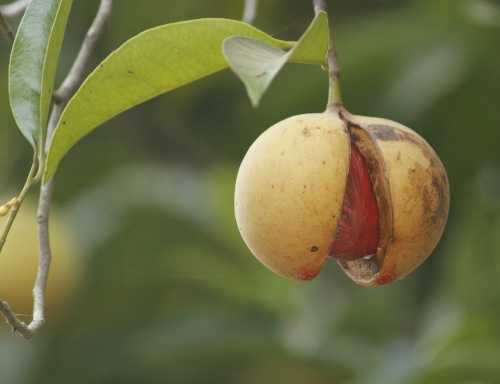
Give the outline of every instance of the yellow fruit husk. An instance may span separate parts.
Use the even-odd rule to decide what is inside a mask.
[[[396,122],[379,118],[356,116],[348,116],[351,122],[367,132],[380,151],[383,160],[385,176],[390,189],[392,231],[388,235],[388,241],[384,248],[383,257],[378,259],[378,272],[366,281],[355,281],[364,285],[374,286],[386,284],[405,277],[418,267],[433,251],[442,236],[448,217],[450,200],[449,183],[445,168],[434,150],[422,137],[412,130]],[[341,263],[350,278],[359,266]]]
[[[275,272],[283,276],[304,280],[310,280],[318,274],[327,256],[340,214],[346,182],[350,152],[350,140],[344,123],[336,114],[308,114],[291,117],[277,124],[266,131],[253,143],[241,164],[236,184],[235,197],[235,212],[239,229],[245,242],[259,260]]]
[[[449,183],[444,166],[431,146],[414,131],[390,120],[352,115],[343,109],[334,109],[321,114],[310,114],[295,116],[278,123],[263,133],[250,148],[241,165],[236,182],[235,199],[236,220],[243,239],[256,257],[273,271],[283,276],[303,280],[312,279],[318,274],[330,251],[341,214],[349,167],[351,143],[356,146],[365,159],[379,210],[379,225],[380,235],[377,253],[374,257],[338,262],[349,277],[358,284],[372,287],[386,284],[405,277],[421,264],[432,252],[442,236],[449,212]]]

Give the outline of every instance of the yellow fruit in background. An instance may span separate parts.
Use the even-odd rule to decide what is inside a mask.
[[[0,298],[7,301],[16,314],[31,315],[32,311],[32,289],[36,274],[38,263],[38,245],[36,215],[36,205],[30,201],[25,201],[18,214],[4,248],[0,254]],[[80,278],[81,264],[76,241],[70,228],[58,214],[57,209],[52,209],[50,223],[50,234],[52,250],[52,261],[46,296],[46,316],[50,319],[56,319],[61,316],[61,311],[72,297],[75,292]],[[6,218],[0,218],[0,228],[3,228]],[[22,316],[21,320],[29,322],[31,318]]]

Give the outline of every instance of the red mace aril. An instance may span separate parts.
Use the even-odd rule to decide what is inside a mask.
[[[337,225],[335,239],[332,245],[330,256],[343,260],[352,260],[364,257],[369,257],[376,254],[379,237],[379,216],[377,202],[373,190],[372,185],[365,162],[360,153],[355,146],[351,146],[351,153],[347,183],[342,210],[342,215],[340,221]]]
[[[247,152],[239,169],[235,192],[235,212],[239,230],[245,242],[256,257],[269,268],[280,275],[301,280],[310,280],[318,274],[327,259],[334,258],[346,274],[355,282],[364,286],[378,286],[403,278],[413,271],[431,254],[442,235],[447,219],[449,207],[449,183],[443,164],[428,143],[411,129],[389,120],[351,115],[344,108],[332,108],[324,113],[294,116],[276,124],[260,135]]]

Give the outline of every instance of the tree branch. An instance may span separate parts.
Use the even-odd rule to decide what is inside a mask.
[[[104,29],[106,22],[109,18],[112,10],[112,0],[101,0],[100,5],[95,18],[86,35],[79,52],[67,76],[60,87],[55,93],[55,99],[56,103],[66,103],[74,93],[82,81],[87,67],[91,58],[91,54],[95,49],[98,40]],[[49,131],[47,137],[52,133]]]
[[[27,339],[31,338],[45,323],[45,293],[52,257],[49,233],[49,219],[54,183],[52,181],[41,186],[37,216],[40,254],[38,270],[33,290],[33,318],[29,325],[19,320],[6,302],[0,300],[0,311],[14,331],[20,334]],[[58,96],[52,110],[47,130],[47,140],[45,150],[48,150],[48,140],[57,125],[65,105],[82,81],[85,74],[85,68],[89,63],[91,55],[111,13],[112,5],[112,0],[101,0],[96,16],[85,37],[80,50],[70,71],[57,92]]]
[[[32,333],[29,331],[28,327],[25,323],[18,319],[18,318],[11,309],[8,303],[4,301],[0,300],[0,311],[6,320],[8,324],[12,327],[13,332],[21,334],[24,338],[29,339],[32,337]]]
[[[242,21],[243,21],[249,24],[252,24],[255,19],[257,14],[258,0],[245,0],[243,16],[242,17]]]

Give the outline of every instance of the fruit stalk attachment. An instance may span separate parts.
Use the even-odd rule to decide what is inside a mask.
[[[334,36],[332,28],[330,26],[330,33],[329,48],[326,60],[327,64],[329,79],[329,92],[327,109],[339,109],[343,107],[343,103],[340,84],[340,67],[338,63],[338,56]],[[322,0],[313,0],[315,15],[322,11],[327,13],[327,4]]]
[[[343,106],[340,92],[339,71],[334,43],[331,39],[328,57],[330,92],[328,107],[324,113],[303,114],[283,120],[262,133],[249,149],[242,162],[237,176],[235,194],[235,216],[243,239],[256,258],[279,275],[300,280],[310,280],[317,276],[327,260],[335,260],[348,277],[358,284],[367,287],[378,287],[406,277],[430,256],[443,234],[449,211],[449,184],[445,168],[433,148],[417,133],[399,123],[385,119],[351,114]],[[326,10],[324,1],[314,0],[316,13]]]

